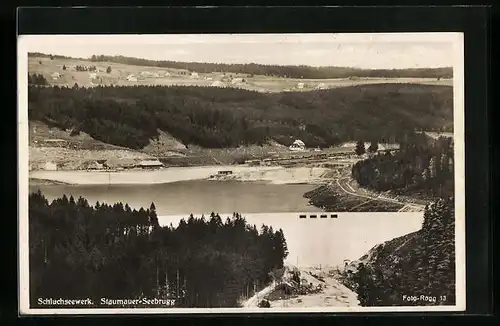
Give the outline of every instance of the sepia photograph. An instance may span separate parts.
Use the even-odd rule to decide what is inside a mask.
[[[342,34],[176,34],[154,35],[34,35],[18,37],[19,122],[19,206],[21,309],[23,313],[116,312],[260,312],[455,311],[465,310],[465,259],[463,59],[463,38],[461,33],[348,33]]]

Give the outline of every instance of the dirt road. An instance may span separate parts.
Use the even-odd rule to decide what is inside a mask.
[[[359,306],[356,293],[346,287],[329,274],[327,270],[319,271],[311,267],[300,268],[301,279],[315,287],[321,286],[322,290],[317,293],[295,296],[287,299],[270,301],[271,307],[278,308],[310,308],[333,307],[350,307]],[[243,308],[254,308],[258,307],[258,303],[274,290],[275,286],[274,282],[247,300],[242,305]]]
[[[272,292],[276,286],[274,282],[273,283],[266,287],[244,302],[242,305],[243,308],[253,308],[258,307],[258,303],[268,294]]]
[[[385,197],[380,194],[377,196],[368,192],[369,191],[362,192],[361,190],[353,188],[350,183],[352,179],[348,177],[338,178],[331,182],[330,181],[330,185],[334,184],[340,189],[347,194],[367,199],[367,201],[357,206],[376,200],[390,202],[399,204],[404,205],[398,212],[416,212],[423,211],[426,206],[418,204],[412,203],[407,203],[396,199]]]

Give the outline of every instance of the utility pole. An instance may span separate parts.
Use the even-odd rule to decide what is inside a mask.
[[[168,274],[167,263],[165,260],[165,296],[168,300],[169,296],[168,279]]]
[[[158,298],[160,293],[159,280],[159,274],[158,257],[158,252],[156,255],[156,282],[157,292],[157,296]]]
[[[259,302],[259,292],[257,292],[258,290],[258,286],[257,284],[256,293],[257,302]]]
[[[177,300],[179,300],[179,295],[180,291],[179,293],[180,288],[179,279],[180,279],[179,274],[179,269],[177,269],[177,276],[176,274],[177,280]]]

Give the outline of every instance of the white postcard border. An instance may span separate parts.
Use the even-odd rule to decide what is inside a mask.
[[[120,308],[106,309],[100,308],[30,309],[29,304],[29,272],[28,209],[29,177],[28,157],[29,153],[28,138],[28,91],[27,87],[28,61],[27,55],[30,42],[42,41],[44,37],[61,37],[82,38],[95,37],[102,41],[106,38],[115,37],[122,40],[124,35],[86,35],[18,36],[18,198],[18,221],[19,235],[18,239],[19,271],[19,315],[116,314],[219,314],[236,313],[240,314],[255,313],[308,313],[379,312],[439,312],[464,311],[466,307],[465,287],[466,281],[465,266],[466,258],[465,235],[465,162],[464,103],[464,58],[463,33],[446,33],[368,33],[316,34],[320,35],[334,35],[337,41],[352,38],[352,42],[370,42],[378,39],[406,41],[408,36],[414,36],[416,40],[447,41],[454,43],[453,82],[454,106],[455,183],[455,251],[456,273],[456,304],[452,306],[409,306],[387,307],[339,307],[317,308],[191,308]],[[163,39],[155,35],[126,35],[138,42],[157,42]]]

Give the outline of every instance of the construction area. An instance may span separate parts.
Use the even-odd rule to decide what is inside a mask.
[[[357,294],[339,282],[336,278],[336,273],[332,270],[326,268],[314,267],[307,267],[298,268],[294,266],[284,266],[282,276],[278,279],[274,280],[272,284],[261,291],[257,293],[243,304],[246,307],[256,306],[262,308],[295,308],[318,307],[349,307],[360,306],[357,298]]]

